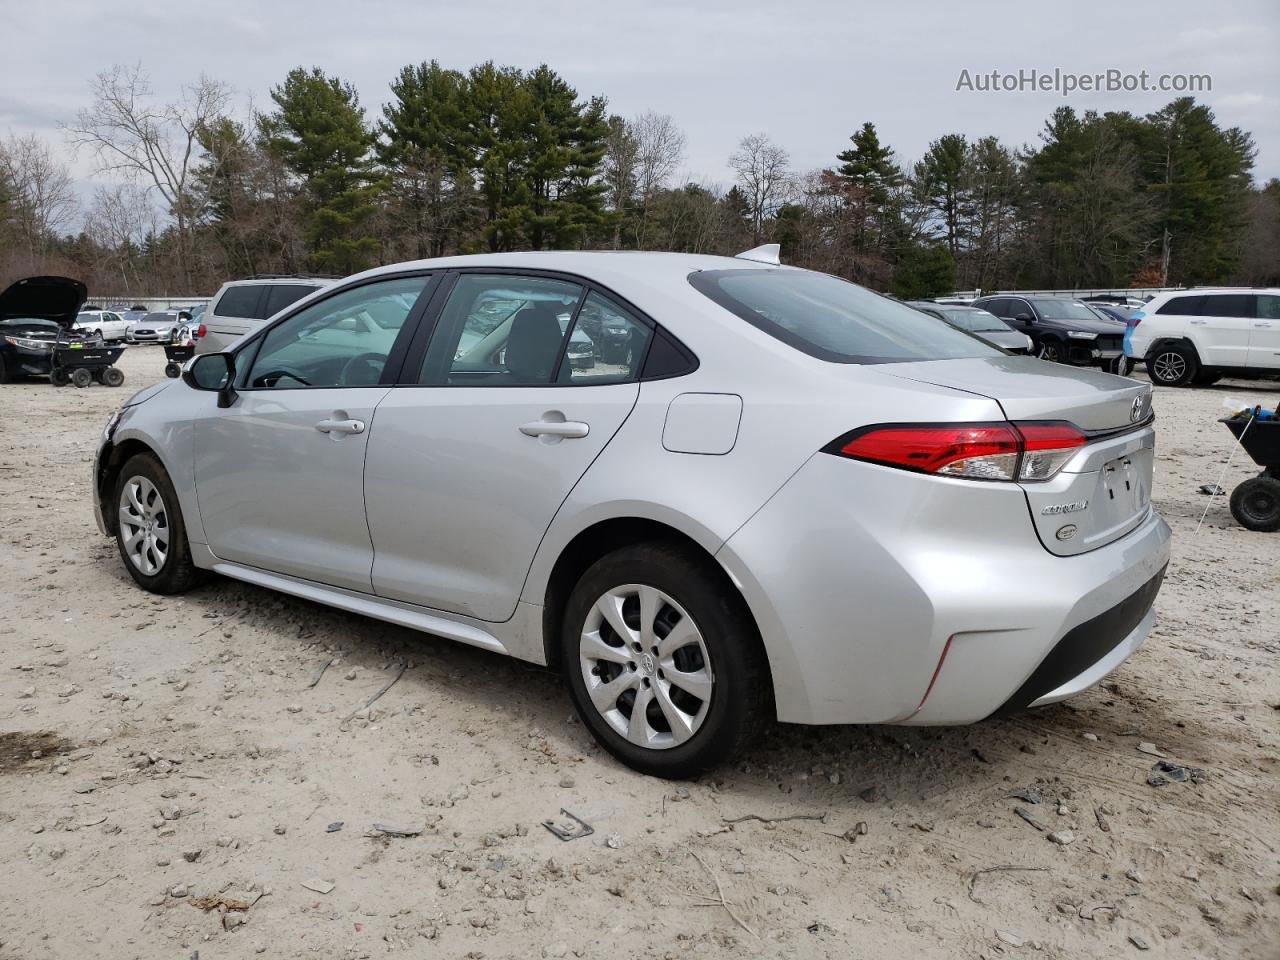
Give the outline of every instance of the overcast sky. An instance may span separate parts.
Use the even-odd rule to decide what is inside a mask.
[[[2,0],[4,78],[0,85],[0,133],[38,133],[65,149],[59,127],[86,103],[92,75],[114,63],[142,63],[163,97],[204,73],[233,85],[241,108],[269,105],[269,91],[295,65],[317,65],[354,83],[371,118],[388,98],[388,83],[403,65],[433,58],[460,70],[487,59],[528,68],[546,61],[584,95],[605,94],[613,112],[628,116],[648,110],[671,114],[687,134],[686,175],[696,180],[728,183],[727,157],[743,134],[764,131],[788,150],[798,171],[831,166],[853,130],[870,119],[903,161],[917,160],[932,139],[952,131],[974,138],[992,133],[1011,146],[1034,142],[1049,112],[1064,103],[1083,109],[1153,112],[1177,93],[956,92],[959,75],[1036,69],[1087,74],[1109,70],[1212,75],[1212,92],[1197,96],[1214,108],[1220,123],[1250,130],[1258,147],[1257,180],[1280,176],[1280,7],[1277,0],[1221,2],[1082,0],[1059,4],[990,2],[855,4],[842,0],[761,3],[745,0],[507,2],[503,0],[404,3],[387,0],[223,0],[189,3],[182,0]],[[77,176],[93,173],[87,154],[73,162]]]

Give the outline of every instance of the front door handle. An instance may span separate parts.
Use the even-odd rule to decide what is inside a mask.
[[[364,432],[366,428],[365,422],[357,419],[325,419],[315,424],[315,428],[320,432],[326,434],[338,434],[345,435],[360,434]]]
[[[589,433],[589,425],[583,422],[538,420],[520,426],[520,432],[531,437],[546,437],[566,439],[581,438],[587,437]]]
[[[1268,328],[1272,327],[1272,323],[1264,321],[1259,321],[1261,322],[1256,322],[1252,325],[1257,328]]]

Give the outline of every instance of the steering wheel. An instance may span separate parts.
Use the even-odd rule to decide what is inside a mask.
[[[311,386],[309,382],[291,371],[284,369],[275,369],[254,378],[254,385],[264,387],[273,387],[277,384],[279,380],[286,377],[304,386]]]
[[[376,352],[367,352],[353,357],[343,366],[338,378],[338,384],[344,386],[370,386],[377,385],[381,377],[386,361],[386,356]]]

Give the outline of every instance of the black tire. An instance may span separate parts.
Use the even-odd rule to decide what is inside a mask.
[[[1054,337],[1046,337],[1039,345],[1039,358],[1048,362],[1066,363],[1067,351],[1065,345]]]
[[[71,383],[78,388],[83,388],[89,386],[93,379],[92,374],[89,369],[81,367],[72,371],[70,377]]]
[[[111,387],[119,387],[125,382],[125,374],[118,368],[112,366],[104,369],[101,375],[101,382],[105,385]]]
[[[170,361],[165,365],[164,372],[166,377],[173,378],[179,377],[181,372],[181,368],[178,363]]]
[[[640,773],[671,779],[690,778],[728,761],[754,740],[772,711],[766,663],[758,634],[739,596],[692,550],[656,541],[623,548],[600,559],[584,573],[569,598],[562,626],[562,668],[575,706],[585,726],[609,753]],[[641,585],[657,589],[682,609],[701,635],[702,645],[691,644],[663,659],[656,654],[657,649],[630,651],[612,628],[601,626],[600,635],[625,657],[636,656],[629,666],[597,659],[590,672],[609,683],[625,674],[640,678],[629,704],[624,690],[609,710],[618,722],[629,724],[636,695],[652,697],[645,715],[647,731],[666,725],[666,734],[656,730],[657,738],[673,736],[654,685],[662,684],[668,706],[679,698],[680,709],[700,718],[688,739],[662,749],[635,744],[613,727],[591,700],[581,656],[584,630],[599,598],[625,585]],[[709,698],[700,700],[668,682],[661,666],[677,663],[683,655],[686,669],[706,671],[712,679]],[[657,637],[670,636],[683,618],[676,606],[660,602],[655,624],[668,630]],[[639,623],[639,598],[621,607],[627,627]]]
[[[1194,350],[1184,344],[1172,344],[1154,349],[1147,357],[1146,369],[1152,382],[1163,386],[1180,387],[1189,385],[1196,377],[1200,369],[1200,364]]]
[[[4,356],[0,354],[0,385],[8,383],[11,379]]]
[[[126,569],[138,585],[149,592],[168,595],[185,592],[198,583],[203,574],[193,563],[178,498],[165,469],[154,455],[145,453],[132,456],[124,465],[117,477],[112,498],[106,508],[116,512],[116,539],[118,550]],[[128,485],[138,478],[144,478],[158,492],[168,537],[164,559],[153,572],[145,572],[133,559],[126,544],[130,534],[119,515]]]
[[[70,382],[70,375],[64,368],[56,368],[51,371],[50,377],[51,383],[55,386],[60,387],[67,386]]]
[[[1244,528],[1261,532],[1274,532],[1280,529],[1280,479],[1268,476],[1259,476],[1242,482],[1233,490],[1230,500],[1230,508],[1233,516]]]

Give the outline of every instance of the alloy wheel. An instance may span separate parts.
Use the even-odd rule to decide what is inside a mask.
[[[1187,368],[1186,360],[1181,354],[1174,352],[1165,352],[1156,357],[1153,366],[1153,371],[1156,379],[1165,383],[1177,382],[1185,376]]]
[[[659,750],[682,745],[697,733],[706,718],[715,682],[705,640],[691,617],[667,593],[648,585],[628,584],[611,589],[599,597],[588,612],[580,638],[579,659],[586,692],[596,710],[615,732],[637,746]]]
[[[125,553],[136,569],[148,576],[155,576],[164,566],[170,548],[170,530],[166,505],[156,485],[145,476],[133,476],[121,488],[119,511],[121,539]]]

